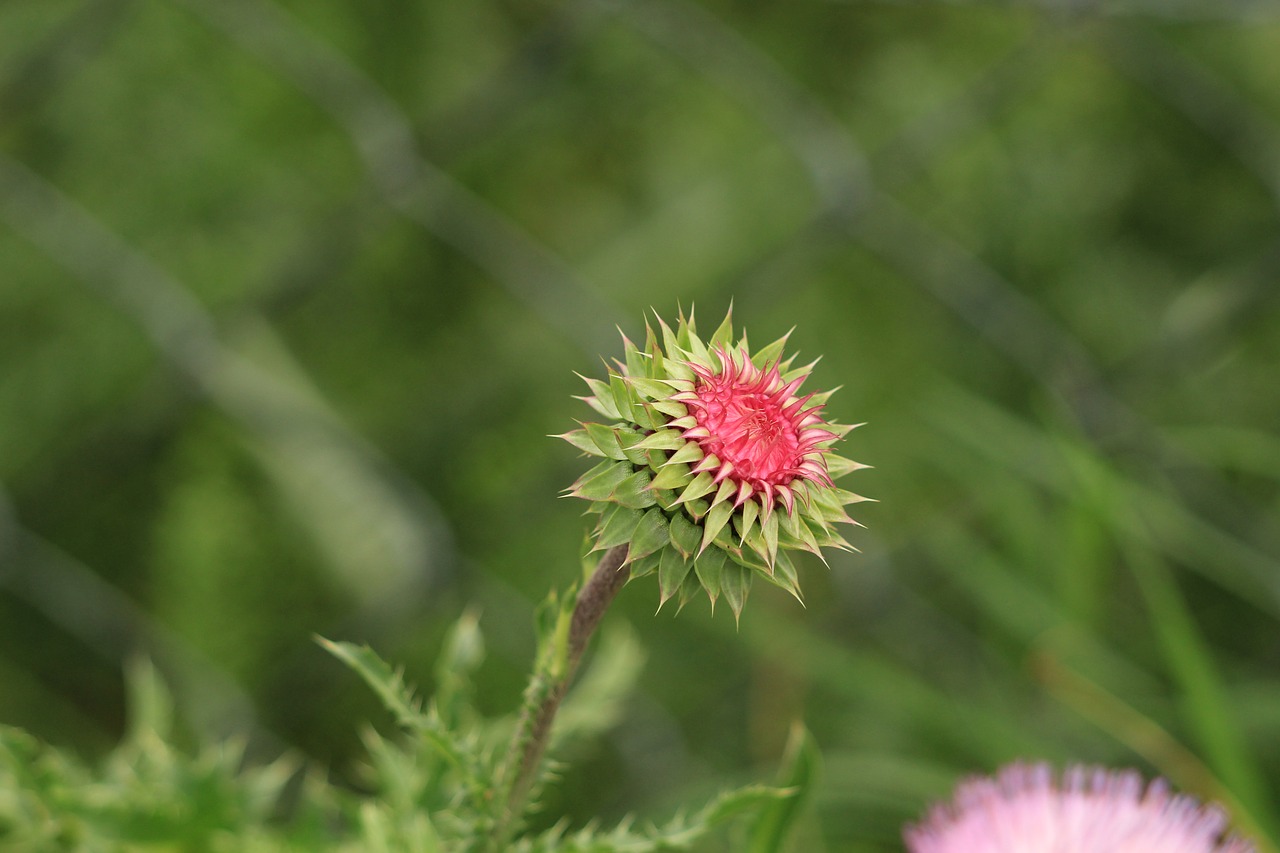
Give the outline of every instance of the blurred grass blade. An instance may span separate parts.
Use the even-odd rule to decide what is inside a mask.
[[[1037,677],[1056,699],[1093,723],[1147,761],[1177,788],[1226,805],[1233,816],[1236,827],[1254,840],[1260,853],[1277,853],[1277,839],[1273,831],[1264,826],[1257,816],[1198,756],[1182,744],[1158,723],[1065,663],[1055,652],[1043,648],[1033,653],[1033,664]]]
[[[129,732],[125,742],[138,746],[148,742],[161,742],[167,740],[172,731],[174,709],[172,697],[152,663],[144,658],[136,658],[126,664],[125,677],[128,700]]]
[[[784,754],[783,765],[777,781],[779,787],[796,791],[792,796],[774,801],[764,807],[751,830],[747,850],[751,853],[781,853],[793,827],[810,800],[820,775],[821,757],[817,746],[808,730],[798,721],[792,727]]]

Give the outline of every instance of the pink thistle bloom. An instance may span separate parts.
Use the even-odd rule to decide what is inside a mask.
[[[714,603],[724,597],[736,616],[741,613],[753,577],[762,577],[800,597],[797,574],[787,552],[802,549],[821,556],[822,548],[850,549],[834,526],[854,523],[844,508],[865,498],[836,486],[833,480],[866,466],[837,455],[832,447],[853,428],[825,420],[823,410],[830,393],[798,394],[813,365],[796,368],[783,352],[786,337],[753,352],[744,335],[736,338],[728,316],[706,342],[699,338],[692,315],[680,318],[674,330],[659,318],[657,331],[647,325],[643,349],[624,338],[624,357],[610,368],[606,381],[584,378],[592,393],[583,399],[602,419],[560,436],[588,455],[604,458],[566,491],[590,502],[590,512],[599,515],[590,547],[595,552],[626,544],[631,577],[657,574],[662,603],[677,596],[681,606],[700,590]]]
[[[908,853],[1255,853],[1254,845],[1236,837],[1223,837],[1229,827],[1226,815],[1219,807],[1202,805],[1192,797],[1172,793],[1162,779],[1146,785],[1138,772],[1079,766],[1068,769],[1059,781],[1048,764],[1014,764],[1002,769],[995,778],[974,778],[961,784],[952,802],[935,806],[922,823],[906,828],[904,836]]]
[[[754,365],[745,349],[734,353],[719,348],[717,355],[725,370],[717,374],[711,367],[695,364],[691,366],[697,378],[693,390],[672,397],[685,403],[696,423],[684,432],[684,438],[696,440],[707,455],[694,472],[712,471],[714,484],[729,479],[739,485],[733,505],[738,506],[756,496],[767,516],[776,500],[781,500],[789,513],[794,507],[793,482],[799,479],[832,486],[825,459],[826,446],[839,437],[821,418],[821,404],[805,408],[814,395],[794,396],[805,377],[784,381],[775,363],[764,369]]]

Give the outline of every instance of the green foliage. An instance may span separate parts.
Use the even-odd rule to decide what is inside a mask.
[[[263,767],[244,767],[243,748],[232,742],[216,743],[189,757],[173,745],[171,727],[173,710],[167,693],[150,665],[135,664],[130,675],[130,733],[100,766],[92,767],[13,728],[0,729],[0,849],[16,851],[279,850],[290,836],[301,839],[313,833],[314,810],[329,811],[337,797],[313,781],[305,785],[309,800],[290,830],[277,826],[282,791],[298,771],[298,761],[285,757]]]
[[[340,787],[309,771],[301,779],[298,761],[286,757],[260,768],[246,765],[242,749],[231,743],[216,744],[189,756],[174,744],[172,701],[152,666],[139,662],[130,671],[129,733],[99,766],[89,766],[19,730],[0,727],[0,851],[144,851],[149,850],[266,851],[306,849],[384,853],[464,853],[486,849],[504,803],[495,793],[500,790],[501,745],[509,738],[510,719],[484,719],[472,705],[470,677],[484,656],[476,617],[467,614],[454,626],[437,666],[438,690],[425,704],[404,677],[365,646],[320,640],[322,645],[363,679],[394,717],[401,733],[389,737],[367,728],[364,794]],[[564,820],[547,830],[521,833],[502,849],[521,853],[652,853],[687,850],[727,823],[793,800],[797,789],[751,785],[723,793],[704,806],[659,824],[624,820],[608,829],[595,822],[573,829]],[[632,689],[641,659],[634,637],[618,630],[607,633],[594,666],[563,708],[552,744],[558,752],[615,725],[624,698]],[[775,818],[769,844],[752,850],[781,851],[781,835]]]
[[[421,709],[455,732],[519,701],[532,649],[527,612],[572,571],[585,521],[556,491],[582,473],[576,448],[545,438],[578,418],[612,423],[620,413],[599,354],[621,354],[615,323],[640,344],[646,309],[669,317],[692,304],[717,321],[729,304],[757,347],[785,335],[816,357],[812,388],[837,387],[832,413],[865,422],[849,455],[876,466],[849,479],[881,502],[859,512],[858,553],[780,562],[781,580],[806,592],[803,608],[775,585],[755,582],[739,629],[694,597],[697,530],[669,528],[680,547],[614,604],[652,658],[616,726],[588,745],[552,747],[576,765],[547,791],[531,832],[564,813],[576,831],[593,816],[669,815],[732,780],[769,778],[791,721],[802,718],[822,747],[822,781],[793,828],[803,853],[894,853],[903,827],[965,776],[1019,757],[1132,766],[1227,806],[1280,842],[1280,424],[1276,152],[1280,150],[1276,3],[1203,0],[738,3],[685,0],[568,3],[431,0],[50,0],[0,3],[0,716],[57,751],[6,735],[6,792],[15,771],[87,780],[88,790],[27,788],[0,813],[50,797],[108,797],[98,783],[121,733],[121,665],[142,651],[168,673],[188,745],[240,731],[251,755],[286,753],[329,771],[286,786],[285,802],[313,806],[298,848],[339,828],[355,852],[362,811],[303,792],[365,790],[369,749],[352,722],[372,715],[375,698],[316,649],[313,634],[362,640],[433,688]],[[466,682],[432,666],[451,626],[472,602],[485,613],[487,657]],[[608,476],[594,490],[649,510],[639,477],[620,490]],[[570,402],[580,371],[604,414]],[[684,483],[689,459],[663,468],[661,486]],[[372,809],[388,837],[414,829]],[[668,602],[654,619],[653,585]]]

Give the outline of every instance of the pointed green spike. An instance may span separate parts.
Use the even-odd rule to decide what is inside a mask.
[[[634,423],[644,431],[655,430],[664,425],[668,419],[656,410],[648,400],[638,399],[633,405]]]
[[[681,612],[687,604],[699,595],[702,591],[702,587],[695,572],[690,572],[685,578],[679,589],[677,611],[677,615]]]
[[[675,349],[679,347],[679,337],[677,332],[673,330],[662,318],[655,315],[659,325],[663,342],[663,347],[669,356]]]
[[[651,488],[651,475],[647,469],[640,469],[620,482],[611,496],[612,500],[623,506],[634,509],[643,509],[654,506],[657,502],[656,496]]]
[[[674,429],[661,429],[647,436],[634,446],[640,449],[675,450],[682,448],[686,441],[681,433]]]
[[[627,458],[620,445],[614,428],[600,424],[588,423],[585,428],[589,436],[603,454],[609,458],[622,461]]]
[[[688,345],[686,348],[692,359],[702,364],[710,364],[711,360],[710,355],[706,346],[700,338],[691,331],[689,337]]]
[[[732,503],[728,500],[736,495],[738,490],[738,484],[729,478],[725,478],[721,483],[711,503],[713,507],[722,505],[726,505],[732,508]]]
[[[632,410],[631,393],[629,388],[622,376],[611,370],[609,378],[609,393],[610,399],[617,410],[621,420],[634,421]]]
[[[777,585],[786,590],[799,601],[803,604],[803,597],[799,586],[798,577],[795,567],[790,558],[785,552],[779,552],[774,563],[774,572],[771,578]]]
[[[703,534],[700,546],[700,552],[705,552],[720,532],[724,528],[733,512],[732,504],[720,503],[712,507],[703,522]]]
[[[717,547],[712,547],[698,556],[694,563],[695,572],[702,586],[706,591],[711,601],[713,609],[716,601],[721,593],[721,583],[722,575],[727,559],[725,552]]]
[[[619,484],[633,472],[630,463],[608,460],[591,469],[577,482],[570,489],[570,494],[592,501],[603,501],[609,499]]]
[[[686,316],[682,310],[678,313],[676,329],[676,342],[679,349],[687,349],[689,345],[689,341],[691,336],[694,332],[691,321],[691,317]],[[667,349],[670,353],[671,348]]]
[[[689,520],[683,511],[678,511],[670,517],[671,538],[673,546],[685,557],[691,557],[699,546],[701,531],[700,527]]]
[[[638,376],[630,376],[626,379],[640,395],[649,400],[663,400],[672,393],[672,389],[664,382]]]
[[[630,579],[632,580],[640,578],[656,572],[659,565],[662,551],[658,551],[650,554],[640,559],[632,561],[628,564],[630,568]]]
[[[667,546],[670,542],[669,523],[664,513],[659,508],[652,508],[645,513],[631,538],[629,546],[629,559],[639,559],[647,556]]]
[[[762,369],[767,367],[778,360],[788,339],[794,330],[794,328],[777,340],[763,348],[752,356],[752,361],[755,366]]]
[[[668,351],[669,356],[664,363],[664,367],[666,378],[690,382],[695,380],[696,374],[685,364],[678,358],[677,351]]]
[[[712,475],[706,471],[695,476],[694,478],[682,493],[677,503],[685,503],[701,497],[711,492],[715,487]]]
[[[603,455],[596,444],[592,441],[586,429],[578,429],[562,434],[551,436],[552,437],[563,439],[588,455],[599,456]]]
[[[628,375],[632,377],[640,376],[644,375],[648,365],[648,359],[647,354],[639,349],[631,342],[631,341],[627,340],[624,346],[624,356],[627,368]]]
[[[644,514],[639,510],[616,505],[614,510],[610,513],[606,514],[603,526],[592,551],[606,550],[630,541]]]
[[[608,419],[613,420],[621,420],[621,415],[614,404],[612,398],[612,393],[608,384],[597,379],[576,374],[587,384],[592,393],[591,397],[581,398]]]
[[[668,460],[668,464],[675,464],[695,462],[699,461],[704,458],[705,453],[701,446],[695,441],[686,441],[683,447],[676,450]]]
[[[677,592],[693,568],[693,563],[682,556],[672,548],[662,551],[658,568],[660,599],[659,608]]]
[[[668,462],[658,473],[651,484],[653,489],[667,489],[682,488],[689,484],[693,477],[687,464],[672,464]]]
[[[702,498],[698,498],[682,504],[686,512],[694,519],[699,521],[706,515],[710,508],[709,502]]]
[[[650,324],[646,320],[646,350],[649,356],[648,374],[649,378],[662,378],[665,374],[664,366],[665,358],[662,348]]]
[[[766,559],[769,564],[774,564],[778,551],[778,542],[779,510],[775,508],[762,523],[762,533],[767,552]]]
[[[724,566],[721,576],[721,590],[734,615],[735,623],[738,623],[749,592],[754,572],[740,565],[730,562]]]
[[[654,400],[651,405],[657,411],[671,419],[678,419],[688,416],[688,410],[685,404],[676,401],[668,400]]]
[[[828,453],[825,457],[828,475],[833,479],[841,477],[852,472],[870,467],[864,464],[853,461],[837,455]]]
[[[733,332],[732,319],[732,306],[731,304],[725,317],[720,325],[712,335],[708,342],[711,347],[720,347],[729,348],[732,344],[732,336]]]
[[[757,525],[743,540],[744,546],[757,555],[766,574],[771,574],[773,570],[769,558],[768,547],[764,537],[763,525]]]
[[[758,517],[759,511],[759,504],[753,499],[749,499],[744,502],[738,515],[741,520],[741,525],[738,531],[741,539],[745,542],[752,531],[754,525]]]

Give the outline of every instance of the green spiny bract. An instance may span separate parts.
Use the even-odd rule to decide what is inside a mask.
[[[657,573],[661,605],[676,595],[681,608],[702,588],[713,605],[722,595],[738,618],[756,573],[801,598],[797,575],[788,551],[805,549],[821,557],[822,547],[852,548],[835,530],[836,523],[856,523],[845,513],[845,505],[865,499],[834,485],[834,479],[865,466],[834,454],[831,447],[854,427],[825,422],[821,411],[832,392],[796,396],[814,366],[792,367],[794,357],[782,357],[786,336],[752,354],[745,335],[734,343],[731,311],[707,342],[698,338],[692,313],[680,317],[674,331],[658,317],[659,334],[647,324],[643,350],[623,336],[625,357],[608,368],[607,381],[583,377],[592,393],[580,398],[605,419],[559,436],[589,455],[604,458],[565,492],[586,500],[598,518],[591,540],[591,552],[626,544],[632,578]]]

